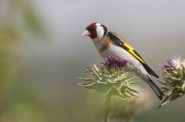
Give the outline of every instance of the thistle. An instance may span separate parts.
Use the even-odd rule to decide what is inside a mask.
[[[109,120],[109,116],[111,100],[112,96],[118,96],[122,98],[128,98],[132,96],[135,96],[137,92],[136,90],[132,89],[132,85],[136,83],[135,74],[130,70],[132,69],[127,60],[124,60],[117,57],[111,57],[113,56],[106,58],[105,62],[101,63],[99,67],[98,67],[94,64],[90,66],[87,70],[88,73],[92,75],[91,76],[90,78],[79,78],[85,82],[80,83],[80,85],[86,88],[95,90],[96,91],[107,94],[106,95],[106,99],[105,103],[107,107],[107,109],[105,115],[105,120],[103,121],[108,122]]]
[[[176,58],[168,58],[162,67],[162,71],[163,81],[160,82],[165,86],[160,88],[166,93],[166,96],[162,102],[159,107],[160,107],[170,102],[171,101],[176,99],[184,95],[185,93],[185,60],[182,61],[180,57]]]

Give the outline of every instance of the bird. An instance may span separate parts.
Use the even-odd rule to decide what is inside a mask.
[[[160,77],[147,65],[147,64],[144,60],[134,48],[122,37],[116,33],[108,30],[108,28],[104,25],[98,22],[97,22],[90,24],[86,27],[84,31],[81,35],[83,37],[85,36],[90,37],[96,48],[99,53],[104,60],[108,57],[110,56],[114,56],[127,60],[133,65],[135,74],[141,79],[147,83],[153,90],[160,100],[162,100],[165,95],[164,94],[161,90],[154,82],[151,77],[152,76],[158,78]]]

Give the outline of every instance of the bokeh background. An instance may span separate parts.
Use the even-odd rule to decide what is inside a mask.
[[[133,45],[153,69],[159,74],[161,74],[160,67],[167,57],[172,56],[180,56],[185,59],[184,47],[185,43],[185,1],[181,0],[176,1],[162,0],[100,0],[43,0],[0,0],[0,122],[88,122],[103,121],[104,105],[104,95],[87,90],[77,85],[80,81],[76,77],[85,75],[83,68],[93,63],[98,63],[102,61],[101,57],[97,53],[93,44],[90,39],[80,37],[81,33],[87,25],[93,22],[101,22],[110,29],[120,34]],[[140,109],[146,108],[143,104],[147,104],[148,109],[138,111],[133,120],[137,122],[184,122],[185,118],[184,114],[185,108],[184,104],[185,98],[181,98],[171,103],[159,110],[156,109],[159,102],[151,90],[149,90],[147,99],[139,104]],[[121,120],[124,115],[121,105],[118,108],[120,112],[112,116],[112,121],[116,122]],[[148,88],[146,84],[142,83],[146,88]]]

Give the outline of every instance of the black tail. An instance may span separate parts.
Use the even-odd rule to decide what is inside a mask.
[[[163,98],[163,96],[165,96],[163,92],[161,90],[152,80],[147,74],[146,76],[148,77],[149,81],[147,82],[148,84],[153,90],[160,100],[164,99]]]

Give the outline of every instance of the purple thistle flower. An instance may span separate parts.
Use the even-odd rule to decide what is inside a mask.
[[[103,65],[109,68],[123,68],[127,65],[128,61],[124,59],[122,59],[116,56],[110,56],[106,58],[105,61],[104,63],[103,61]]]
[[[180,58],[168,58],[166,61],[166,62],[162,67],[163,70],[168,70],[181,68],[181,62]]]
[[[169,69],[173,68],[172,58],[168,58],[166,61],[166,62],[163,66],[164,69]]]

